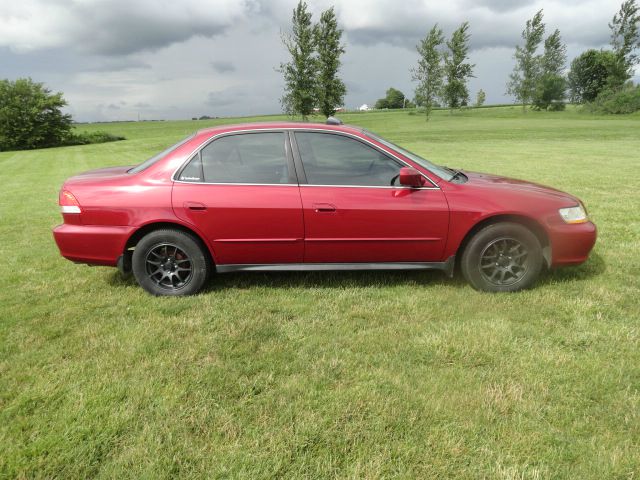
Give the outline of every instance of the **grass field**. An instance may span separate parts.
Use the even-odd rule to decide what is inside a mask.
[[[449,280],[437,272],[232,274],[215,278],[205,293],[191,298],[153,298],[112,269],[75,265],[60,257],[49,230],[60,221],[56,195],[64,178],[86,169],[139,162],[199,127],[233,120],[190,122],[152,122],[81,126],[127,136],[123,142],[25,152],[0,152],[3,189],[0,206],[0,478],[357,478],[638,479],[640,473],[640,116],[596,117],[575,112],[522,114],[520,108],[495,108],[453,114],[439,110],[427,125],[422,117],[400,112],[343,115],[344,120],[370,129],[441,164],[529,179],[571,192],[583,199],[600,231],[591,259],[583,265],[546,274],[534,290],[513,294],[480,294],[459,279]]]

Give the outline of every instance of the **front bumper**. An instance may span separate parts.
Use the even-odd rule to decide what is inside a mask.
[[[582,224],[557,224],[550,228],[548,232],[551,246],[552,261],[551,262],[552,267],[568,265],[574,265],[582,263],[587,260],[597,238],[597,227],[591,222],[587,222]]]
[[[124,226],[108,226],[63,224],[53,228],[53,235],[61,254],[65,258],[78,263],[84,263],[95,265],[116,266],[118,258],[123,252],[127,240],[134,231],[134,227]]]

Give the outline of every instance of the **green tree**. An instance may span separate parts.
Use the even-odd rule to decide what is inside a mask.
[[[590,49],[584,52],[572,61],[570,71],[568,75],[568,83],[572,101],[578,103],[591,102],[595,100],[599,93],[608,87],[612,72],[616,72],[619,66],[618,58],[616,54],[610,51]]]
[[[535,108],[541,110],[564,110],[567,85],[565,78],[561,76],[551,75],[542,75],[538,81],[532,102]]]
[[[486,93],[481,89],[477,92],[475,105],[476,107],[480,107],[485,104],[486,97]]]
[[[403,108],[405,105],[405,95],[400,91],[392,87],[390,87],[386,92],[386,96],[376,101],[375,108],[378,109],[386,109],[384,108],[394,109]]]
[[[446,42],[448,49],[444,58],[444,71],[446,83],[443,89],[443,99],[445,103],[450,109],[459,108],[468,104],[469,100],[469,92],[467,86],[468,78],[473,77],[473,68],[476,66],[467,62],[468,56],[470,35],[468,32],[469,26],[468,22],[464,22],[458,29],[453,32],[451,39]]]
[[[516,64],[507,84],[507,93],[515,97],[518,102],[522,104],[524,112],[527,103],[531,101],[534,95],[539,77],[540,63],[540,59],[536,52],[542,40],[544,34],[545,26],[543,22],[543,11],[541,10],[536,13],[532,19],[527,20],[525,28],[522,33],[523,45],[516,46],[516,50],[514,56]]]
[[[374,105],[374,108],[380,110],[389,108],[389,103],[387,99],[386,98],[382,98],[378,99]]]
[[[635,85],[631,82],[627,82],[622,88],[616,89],[605,89],[599,93],[595,101],[588,105],[589,110],[596,113],[617,114],[628,114],[640,111],[640,85]]]
[[[428,120],[432,110],[442,92],[444,71],[443,64],[443,56],[441,51],[441,47],[445,40],[441,29],[435,24],[424,39],[416,47],[419,54],[418,66],[412,70],[412,80],[419,82],[415,92],[416,102],[425,107],[426,119]]]
[[[305,122],[313,111],[316,100],[316,76],[318,69],[318,63],[315,53],[314,29],[311,20],[311,14],[308,10],[306,3],[300,0],[293,11],[292,20],[292,34],[282,34],[282,42],[291,56],[291,62],[281,64],[279,70],[283,75],[285,83],[285,93],[281,101],[285,112],[291,115],[301,115]]]
[[[71,135],[71,126],[72,120],[70,114],[63,114],[61,110],[67,104],[61,92],[53,93],[41,83],[34,82],[29,78],[14,81],[0,80],[0,150],[30,149],[57,146],[65,142]]]
[[[609,85],[614,88],[619,88],[629,79],[633,76],[634,67],[639,63],[639,58],[635,50],[640,47],[640,36],[639,29],[640,21],[639,8],[636,3],[636,0],[626,0],[621,5],[620,9],[614,16],[609,26],[611,30],[611,44],[618,61],[618,66],[611,74]]]
[[[549,109],[560,110],[564,108],[564,101],[566,97],[566,81],[563,75],[566,63],[566,46],[562,42],[559,30],[557,29],[545,40],[544,47],[544,53],[540,61],[540,76],[537,80],[536,87],[532,100],[535,107],[539,109]]]
[[[561,38],[560,32],[557,28],[545,41],[544,46],[544,53],[541,60],[541,65],[542,73],[562,76],[566,65],[567,57],[567,49]]]
[[[332,7],[322,13],[319,24],[314,28],[315,42],[318,54],[318,69],[317,90],[316,94],[318,107],[323,114],[328,117],[334,114],[337,108],[343,104],[346,91],[345,85],[337,75],[341,64],[340,57],[345,51],[344,47],[341,43],[342,30],[338,28],[337,21],[333,7]]]

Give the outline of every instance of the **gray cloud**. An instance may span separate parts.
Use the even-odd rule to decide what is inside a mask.
[[[235,65],[232,62],[228,61],[221,60],[219,61],[213,61],[212,60],[211,65],[215,71],[222,74],[225,73],[234,72],[236,69]]]
[[[234,104],[241,95],[242,89],[234,87],[233,88],[225,89],[226,90],[209,92],[207,101],[206,102],[207,105],[215,108],[218,107],[225,107]]]
[[[358,82],[352,81],[346,81],[345,84],[347,91],[351,93],[352,94],[360,94],[365,92],[366,90],[363,86],[363,85]]]
[[[255,29],[287,30],[295,0],[217,0],[212,4],[198,0],[164,3],[160,8],[154,0],[97,0],[71,3],[60,0],[23,0],[15,3],[4,2],[0,10],[0,44],[21,52],[61,47],[71,48],[89,54],[120,56],[143,51],[155,51],[197,36],[208,38],[225,35],[242,21],[249,20]],[[396,0],[337,0],[335,6],[340,23],[351,42],[364,45],[388,44],[412,48],[433,23],[439,23],[448,33],[466,19],[471,23],[473,49],[515,45],[526,19],[543,8],[549,28],[560,27],[566,41],[586,45],[599,44],[608,40],[607,22],[619,6],[620,0],[483,0],[451,0],[445,4],[422,0],[404,0],[400,9]],[[332,0],[318,0],[310,6],[317,18],[320,11],[333,4]]]
[[[380,1],[382,14],[365,19],[357,18],[356,5],[350,3],[340,11],[346,34],[353,44],[374,45],[386,44],[414,49],[420,38],[424,37],[433,24],[438,23],[447,37],[464,21],[470,22],[471,50],[501,47],[513,47],[520,42],[525,22],[539,10],[543,10],[548,33],[559,27],[565,42],[587,46],[607,44],[609,38],[608,21],[619,6],[618,0],[588,0],[580,2],[573,0],[547,2],[524,0],[515,1],[505,0],[463,1],[453,2],[444,7],[416,0],[407,0],[415,5],[413,9],[404,9],[400,12],[395,12],[390,2]]]
[[[0,62],[3,77],[13,78],[31,76],[55,91],[63,91],[76,120],[130,120],[138,118],[189,118],[202,115],[244,115],[279,112],[283,86],[282,76],[273,69],[288,57],[280,42],[280,32],[290,29],[291,13],[298,0],[187,0],[163,3],[160,9],[156,0],[82,0],[22,0],[14,2],[0,0]],[[513,66],[512,54],[526,20],[543,7],[548,34],[558,27],[569,48],[569,60],[585,49],[605,46],[609,40],[608,23],[622,0],[527,0],[451,0],[439,3],[423,0],[355,0],[315,0],[309,5],[316,21],[321,11],[334,4],[346,45],[341,76],[348,88],[345,106],[352,109],[364,103],[372,104],[392,85],[411,97],[414,89],[409,70],[417,61],[415,46],[436,21],[448,36],[462,21],[469,20],[472,46],[471,61],[477,65],[469,86],[472,96],[482,87],[489,103],[510,101],[504,94],[506,79]]]
[[[478,7],[486,7],[491,11],[499,14],[504,12],[508,12],[520,9],[524,7],[530,6],[535,4],[535,1],[529,0],[476,0],[469,5],[473,6],[474,5]]]
[[[160,5],[152,0],[137,0],[133,2],[126,0],[96,0],[84,2],[65,2],[57,0],[25,0],[15,3],[4,2],[0,10],[0,46],[7,45],[18,51],[30,51],[54,47],[67,47],[91,54],[114,55],[123,55],[146,50],[156,50],[195,36],[211,37],[222,34],[237,21],[250,14],[253,8],[251,1],[217,0],[214,5],[198,0],[185,0],[178,2],[164,2]]]
[[[115,57],[111,58],[100,57],[93,59],[81,68],[82,71],[91,72],[117,72],[138,69],[142,69],[147,70],[151,69],[151,65],[148,63],[128,57]]]

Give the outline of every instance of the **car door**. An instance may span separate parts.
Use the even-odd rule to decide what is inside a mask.
[[[172,195],[173,209],[179,218],[194,225],[205,235],[213,247],[216,264],[253,264],[300,263],[303,259],[303,240],[304,232],[301,200],[287,134],[282,131],[261,131],[228,134],[215,138],[197,152],[187,164],[176,174]]]
[[[304,261],[309,263],[412,262],[426,262],[441,261],[447,234],[449,217],[448,205],[442,191],[430,181],[424,188],[393,186],[392,182],[404,164],[361,138],[335,132],[301,130],[293,132],[294,146],[300,181],[300,191],[304,213],[305,245]]]

